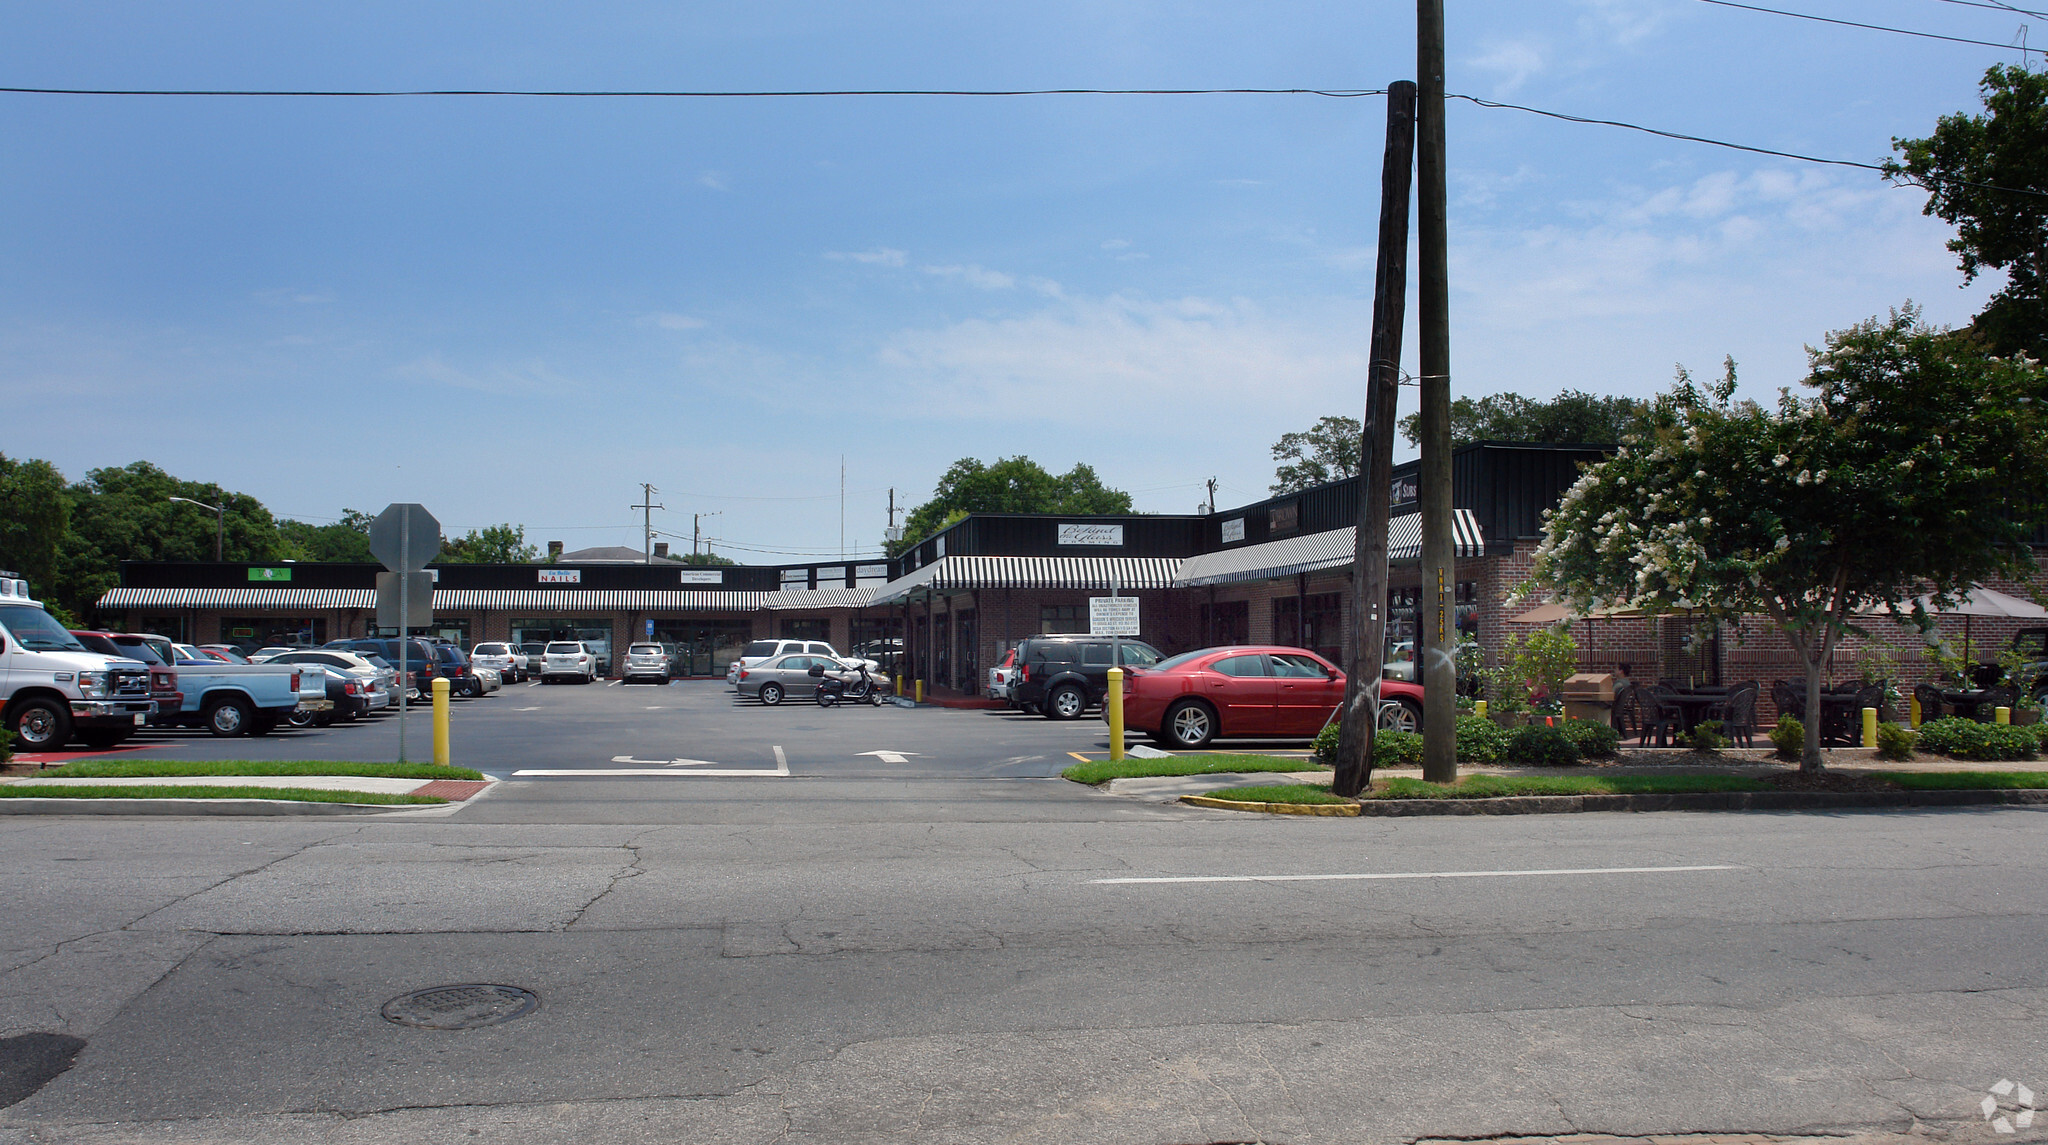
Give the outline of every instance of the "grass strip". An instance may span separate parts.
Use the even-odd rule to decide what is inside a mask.
[[[1340,804],[1352,801],[1332,795],[1328,786],[1306,784],[1285,784],[1230,788],[1206,793],[1211,798],[1240,802],[1303,804]]]
[[[1418,799],[1481,798],[1533,795],[1651,794],[1772,790],[1769,786],[1749,777],[1704,775],[1676,776],[1635,775],[1604,777],[1529,777],[1476,774],[1448,786],[1405,777],[1390,778],[1366,792],[1364,799]]]
[[[1127,758],[1121,761],[1092,761],[1071,766],[1061,772],[1064,779],[1096,786],[1113,779],[1147,777],[1170,777],[1225,773],[1292,772],[1325,769],[1308,758],[1291,759],[1251,754],[1204,753],[1163,758]]]
[[[1966,771],[1962,772],[1893,772],[1873,773],[1876,777],[1888,780],[1904,788],[1922,790],[1982,789],[2048,789],[2048,772],[2030,771],[2007,772],[1991,771]]]
[[[0,784],[0,798],[119,799],[259,799],[306,802],[396,805],[420,805],[443,804],[448,801],[439,797],[386,793],[244,786],[180,785],[120,785],[116,786]]]
[[[180,761],[116,758],[84,760],[38,772],[38,777],[87,778],[125,778],[215,776],[347,776],[413,779],[482,779],[481,773],[470,768],[444,767],[423,763],[382,763],[339,761]]]

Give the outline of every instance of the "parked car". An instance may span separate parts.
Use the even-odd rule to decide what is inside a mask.
[[[1338,667],[1309,650],[1287,646],[1255,645],[1218,647],[1185,653],[1130,672],[1125,681],[1124,715],[1126,728],[1146,733],[1168,746],[1192,751],[1222,737],[1314,737],[1344,703],[1346,676]],[[1382,726],[1420,729],[1422,689],[1402,681],[1382,680],[1381,700],[1396,704],[1382,717]]]
[[[596,654],[582,641],[552,641],[545,648],[541,677],[542,683],[555,683],[572,679],[588,685],[598,677],[598,662]]]
[[[266,646],[248,654],[247,658],[249,663],[260,664],[265,663],[277,655],[296,650],[301,650],[301,646]]]
[[[994,667],[990,668],[987,689],[989,697],[993,699],[1007,699],[1010,695],[1012,681],[1016,674],[1016,661],[1018,649],[1013,647],[1008,649],[1002,661]]]
[[[480,696],[486,693],[476,678],[468,657],[458,646],[446,643],[435,643],[429,646],[435,658],[434,666],[438,676],[449,680],[449,692],[451,696]],[[431,683],[422,698],[431,699]]]
[[[396,669],[371,660],[362,653],[345,649],[324,648],[316,650],[290,652],[273,657],[269,663],[315,665],[330,668],[344,674],[376,681],[387,689],[395,685]]]
[[[124,741],[156,711],[149,694],[149,666],[137,661],[89,651],[30,597],[27,582],[0,572],[0,721],[16,737],[15,748],[26,753],[61,749],[75,735],[93,749],[104,749]]]
[[[483,696],[501,689],[503,679],[497,670],[489,667],[477,667],[472,662],[469,678],[471,682],[469,694],[476,696]]]
[[[751,641],[728,666],[727,683],[736,685],[742,671],[749,666],[779,656],[798,653],[830,657],[841,666],[849,666],[857,660],[865,662],[871,674],[879,673],[883,666],[877,661],[863,657],[847,657],[837,652],[829,642],[787,638]]]
[[[752,696],[769,706],[779,705],[786,697],[809,697],[814,694],[821,676],[810,675],[812,667],[821,668],[825,675],[844,679],[853,674],[843,661],[834,656],[806,653],[792,653],[770,658],[741,669],[735,686],[740,696]]]
[[[229,644],[207,644],[198,646],[200,651],[215,659],[225,662],[246,664],[250,662],[248,658],[239,647]]]
[[[671,659],[659,643],[636,643],[628,646],[622,674],[622,683],[630,684],[638,680],[647,680],[667,685],[671,680]]]
[[[149,666],[150,697],[158,706],[147,722],[149,726],[160,726],[174,722],[183,704],[183,695],[179,688],[175,667],[175,653],[169,641],[135,634],[88,630],[72,630],[71,634],[87,649],[108,657],[141,661]]]
[[[529,662],[528,657],[518,646],[504,642],[485,642],[474,645],[469,655],[472,665],[491,668],[497,672],[503,681],[517,683],[527,677]]]
[[[1039,711],[1051,719],[1072,720],[1100,703],[1106,691],[1108,670],[1111,665],[1112,641],[1109,637],[1067,634],[1030,637],[1018,645],[1017,674],[1011,684],[1010,703],[1027,711]],[[1163,658],[1161,652],[1139,639],[1122,639],[1122,663],[1125,668],[1153,666]]]
[[[440,674],[438,660],[429,643],[419,638],[407,639],[405,671],[412,679],[402,688],[395,688],[426,699],[431,698],[431,681]],[[396,670],[400,660],[398,639],[365,637],[331,641],[323,647],[329,650],[343,649],[380,657]]]
[[[379,707],[388,702],[388,694],[377,690],[375,678],[357,675],[316,662],[307,662],[300,665],[307,674],[316,674],[324,680],[325,694],[329,707],[323,710],[302,706],[287,716],[287,722],[294,727],[326,727],[338,720],[356,720],[372,709],[373,697],[383,697]]]

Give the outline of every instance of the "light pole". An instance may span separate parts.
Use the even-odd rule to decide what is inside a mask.
[[[193,499],[176,496],[166,498],[171,502],[180,502],[192,504],[215,512],[217,519],[216,546],[216,563],[222,560],[224,533],[224,502],[220,505],[212,505]]]

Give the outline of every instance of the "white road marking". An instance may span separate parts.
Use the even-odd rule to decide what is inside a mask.
[[[536,680],[525,685],[530,688],[541,686],[542,681]]]
[[[908,762],[908,757],[918,755],[919,753],[907,753],[879,750],[856,754],[876,757],[880,762],[896,764],[903,764]]]
[[[538,711],[542,709],[537,706],[528,706],[526,707],[519,707],[511,710],[522,712]]]
[[[716,761],[712,761],[684,758],[648,760],[635,758],[629,755],[614,756],[611,761],[615,763],[670,767],[677,766],[717,766]]]
[[[665,710],[665,705],[647,705],[644,710],[652,711]]]
[[[513,772],[514,777],[594,778],[601,777],[789,777],[790,773],[785,753],[779,744],[772,748],[778,765],[773,770],[706,767],[687,770],[615,769],[524,769]],[[635,761],[667,768],[673,765],[669,761]],[[615,757],[614,762],[628,761],[632,757]],[[673,761],[693,764],[707,761]]]
[[[1686,866],[1468,871],[1389,873],[1208,876],[1123,877],[1089,880],[1093,884],[1152,884],[1320,881],[1365,881],[1505,877],[1672,873],[1738,870],[1747,868],[1735,865],[1690,865]]]
[[[618,680],[611,680],[606,683],[607,687],[617,686],[619,682]]]

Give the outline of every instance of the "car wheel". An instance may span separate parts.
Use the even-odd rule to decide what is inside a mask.
[[[202,711],[202,723],[212,735],[222,738],[248,734],[253,722],[253,711],[246,703],[238,699],[228,698],[210,701]]]
[[[769,706],[779,705],[783,699],[784,691],[781,685],[770,682],[762,685],[759,695],[762,703]]]
[[[1213,739],[1218,729],[1216,714],[1209,706],[1197,700],[1182,700],[1171,706],[1164,715],[1164,737],[1175,746],[1189,750],[1202,748]]]
[[[316,713],[309,710],[294,709],[287,718],[289,725],[296,728],[305,728],[314,724]]]
[[[335,721],[335,715],[331,712],[314,713],[312,721],[313,726],[323,728],[332,726]]]
[[[1413,733],[1420,733],[1422,726],[1422,709],[1414,701],[1404,698],[1394,706],[1383,709],[1380,719],[1380,728],[1384,730],[1395,730]]]
[[[1069,683],[1056,688],[1048,695],[1045,705],[1044,714],[1049,718],[1060,720],[1072,720],[1078,718],[1086,708],[1086,698],[1081,689]]]
[[[17,738],[17,748],[29,751],[46,751],[59,749],[71,738],[73,726],[67,709],[55,701],[39,698],[26,701],[17,708],[9,723]]]

